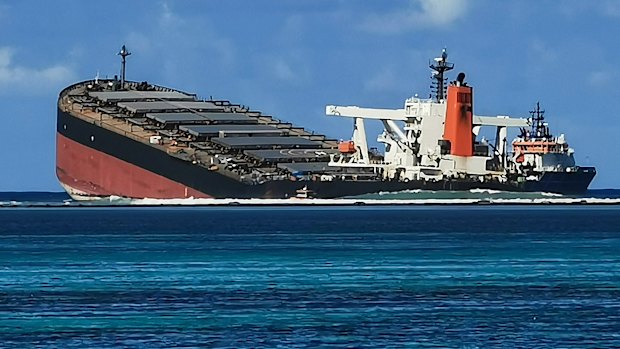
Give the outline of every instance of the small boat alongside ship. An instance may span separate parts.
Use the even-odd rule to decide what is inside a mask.
[[[433,89],[431,98],[423,99],[416,96],[406,99],[402,109],[382,109],[332,105],[326,106],[326,115],[353,119],[354,128],[351,140],[341,141],[311,131],[227,100],[202,99],[193,94],[145,82],[126,81],[125,76],[126,57],[130,54],[123,45],[120,78],[86,80],[65,88],[58,98],[56,172],[61,185],[76,200],[110,197],[167,199],[190,198],[291,198],[295,197],[338,198],[373,193],[420,189],[429,190],[468,190],[476,188],[509,191],[537,191],[568,194],[584,193],[597,172],[595,168],[578,166],[564,135],[553,136],[538,103],[529,118],[475,115],[472,90],[462,72],[449,84],[446,73],[454,68],[445,51],[430,64]],[[375,139],[385,147],[383,152],[369,147],[365,124],[369,121],[381,122],[385,128]],[[495,136],[494,143],[479,139],[482,128],[490,128]],[[508,149],[508,129],[514,129],[520,133]]]

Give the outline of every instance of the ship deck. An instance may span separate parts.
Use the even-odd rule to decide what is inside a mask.
[[[120,89],[119,83],[113,80],[84,81],[69,87],[61,93],[58,104],[60,109],[76,117],[155,148],[170,155],[245,182],[261,182],[267,180],[286,179],[292,176],[339,175],[355,172],[364,175],[363,170],[327,166],[331,154],[337,153],[338,142],[324,135],[279,120],[273,117],[226,100],[203,100],[192,94],[146,83],[127,82],[124,89]]]

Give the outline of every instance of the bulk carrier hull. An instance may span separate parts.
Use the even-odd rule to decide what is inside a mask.
[[[444,73],[453,68],[444,50],[430,67],[434,72],[435,98],[424,100],[414,97],[407,99],[403,109],[377,109],[352,106],[326,106],[326,115],[353,118],[354,129],[352,141],[339,141],[226,100],[200,99],[194,94],[152,84],[125,80],[125,59],[129,54],[124,45],[119,54],[122,58],[121,79],[91,80],[76,83],[60,92],[57,108],[57,176],[61,184],[74,199],[83,200],[110,197],[167,199],[190,198],[254,198],[279,199],[295,197],[340,198],[376,193],[419,189],[460,191],[479,188],[506,191],[538,191],[577,195],[586,191],[596,172],[593,167],[575,166],[572,150],[563,137],[552,137],[539,108],[537,117],[533,119],[479,116],[473,114],[473,90],[465,81],[464,72],[446,88]],[[365,120],[382,122],[385,130],[376,139],[386,147],[383,154],[368,146],[364,124]],[[496,134],[495,145],[476,140],[480,127],[494,127]],[[512,154],[506,149],[507,128],[520,128],[521,136],[512,143],[514,150]]]
[[[583,168],[578,172],[564,174],[548,182],[524,182],[521,186],[507,183],[470,181],[411,181],[407,182],[393,181],[343,181],[336,179],[329,182],[313,181],[274,181],[251,185],[242,183],[219,173],[172,156],[157,148],[103,127],[95,121],[88,121],[59,109],[57,123],[57,160],[56,173],[61,184],[74,199],[85,200],[114,196],[133,198],[173,199],[180,198],[286,198],[295,196],[296,191],[305,186],[318,198],[335,198],[382,192],[392,192],[415,189],[434,190],[466,190],[479,188],[508,191],[544,191],[568,194],[576,194],[585,192],[595,173],[591,168]]]

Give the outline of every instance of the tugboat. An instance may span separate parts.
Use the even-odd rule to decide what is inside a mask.
[[[567,143],[564,134],[554,137],[550,131],[549,124],[545,122],[544,111],[537,102],[534,110],[530,111],[530,117],[531,128],[521,128],[520,134],[512,143],[513,149],[512,166],[511,170],[525,179],[524,185],[528,190],[541,191],[571,193],[571,187],[575,186],[578,178],[593,178],[595,174],[595,168],[576,167],[574,156],[574,151]],[[575,178],[574,184],[566,178]],[[574,192],[582,191],[575,188]]]

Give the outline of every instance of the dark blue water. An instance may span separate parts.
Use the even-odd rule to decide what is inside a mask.
[[[15,348],[155,348],[188,347],[372,348],[385,347],[438,348],[620,348],[620,207],[448,207],[396,208],[366,207],[338,208],[94,208],[0,209],[0,347]]]

